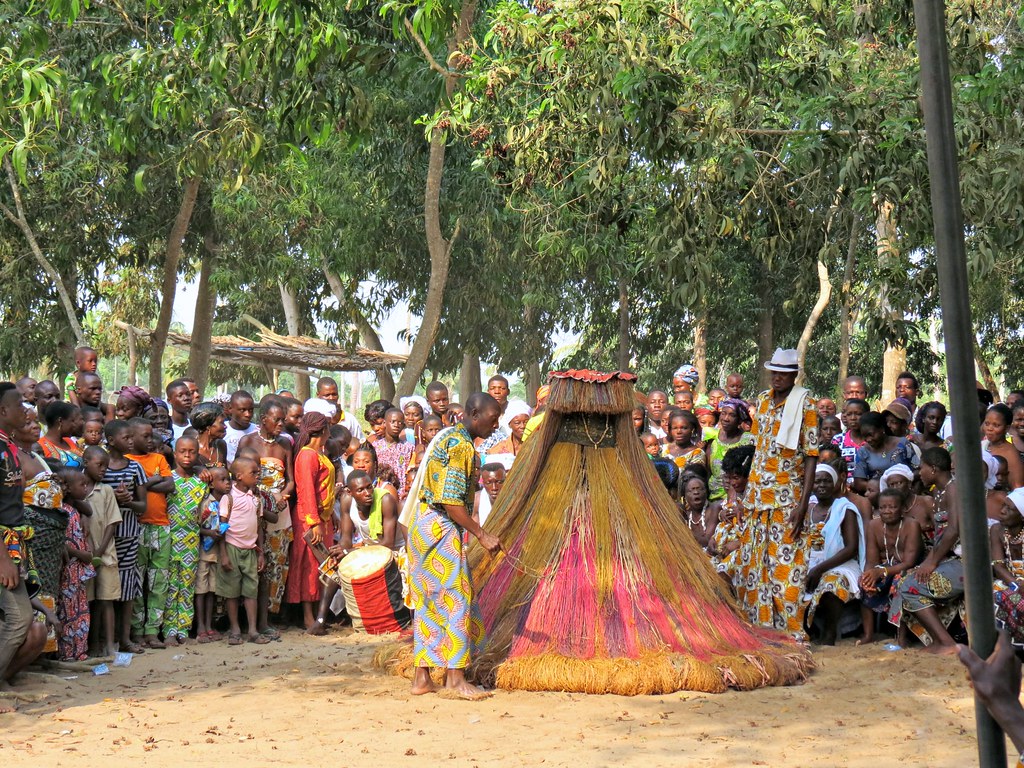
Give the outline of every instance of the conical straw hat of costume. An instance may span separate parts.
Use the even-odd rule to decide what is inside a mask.
[[[717,692],[802,682],[814,665],[808,652],[783,634],[750,625],[687,527],[677,505],[660,482],[631,422],[635,376],[621,372],[566,371],[551,374],[545,421],[522,447],[487,521],[486,530],[499,537],[505,550],[494,557],[476,545],[469,552],[474,588],[486,631],[483,651],[472,660],[471,677],[507,689],[622,694],[661,694],[679,690]]]

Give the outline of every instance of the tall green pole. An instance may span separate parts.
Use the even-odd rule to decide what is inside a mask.
[[[983,659],[992,653],[996,640],[992,594],[992,579],[979,434],[978,407],[973,349],[974,344],[964,243],[964,231],[953,116],[945,19],[944,0],[914,0],[923,108],[927,138],[927,149],[936,256],[957,466],[956,488],[962,514],[961,534],[970,645]],[[980,768],[1006,768],[1005,735],[976,697],[975,708]]]

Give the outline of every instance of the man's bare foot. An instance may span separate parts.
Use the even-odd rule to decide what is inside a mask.
[[[0,715],[12,713],[17,712],[17,706],[1,703],[0,704]]]
[[[412,695],[422,695],[438,691],[438,687],[432,678],[430,673],[430,669],[426,667],[416,667],[413,675],[411,691]]]
[[[326,634],[325,623],[316,620],[313,624],[306,629],[306,634],[313,636],[322,636]]]
[[[878,638],[873,634],[869,635],[864,635],[856,641],[856,645],[867,645],[876,642]]]
[[[957,645],[954,645],[933,643],[921,649],[925,652],[934,655],[952,655],[957,653],[958,649]]]

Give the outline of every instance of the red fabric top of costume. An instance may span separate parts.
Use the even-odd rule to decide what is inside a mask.
[[[634,382],[638,379],[636,375],[625,371],[603,372],[585,369],[571,369],[566,371],[557,371],[549,373],[549,379],[573,379],[581,381],[597,383],[604,383],[614,380],[618,380],[630,382]]]

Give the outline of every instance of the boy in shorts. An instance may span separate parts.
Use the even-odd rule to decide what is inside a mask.
[[[257,631],[257,605],[259,574],[264,568],[263,554],[264,534],[260,512],[261,504],[254,491],[259,481],[259,464],[251,458],[239,457],[230,465],[234,479],[230,492],[221,501],[221,522],[227,521],[229,526],[219,546],[220,567],[217,574],[216,594],[225,598],[230,626],[228,645],[239,645],[244,642],[239,623],[239,600],[244,601],[249,631],[249,643],[266,644],[272,641]]]

